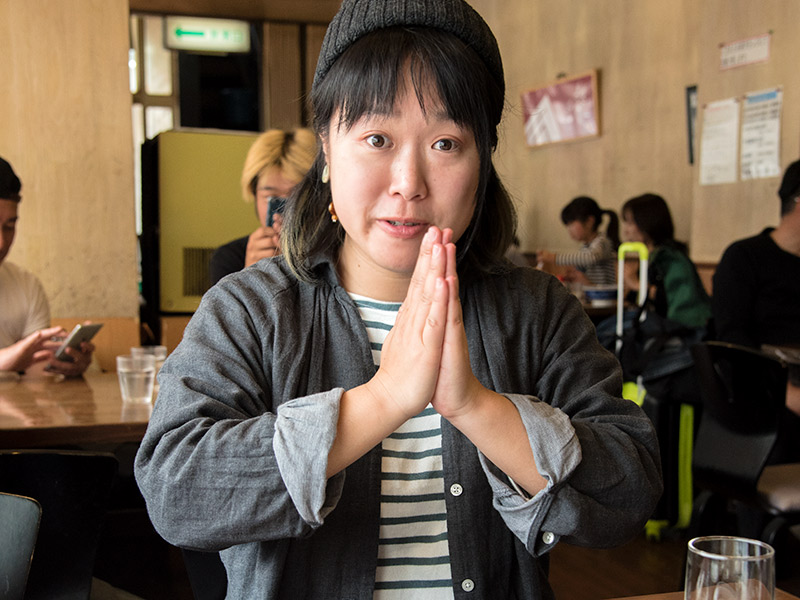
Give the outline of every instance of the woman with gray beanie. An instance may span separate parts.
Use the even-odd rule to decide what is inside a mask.
[[[551,275],[509,264],[503,257],[515,233],[515,209],[492,164],[505,90],[501,59],[494,36],[479,15],[461,0],[345,0],[325,35],[311,94],[321,152],[288,202],[281,238],[282,254],[229,277],[209,291],[159,375],[160,393],[136,461],[136,475],[156,530],[175,546],[220,552],[228,574],[228,599],[553,598],[547,579],[548,553],[557,542],[606,547],[627,541],[641,531],[662,491],[657,443],[650,421],[636,405],[620,398],[622,377],[615,357],[599,346],[593,327],[577,300]]]

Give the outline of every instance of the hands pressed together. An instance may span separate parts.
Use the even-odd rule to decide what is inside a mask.
[[[67,354],[73,358],[73,362],[60,361],[55,358],[55,352],[61,344],[61,338],[65,337],[67,332],[60,326],[38,330],[10,346],[0,349],[0,371],[14,371],[43,370],[68,377],[80,376],[90,364],[94,345],[85,341],[79,350],[67,349]]]
[[[384,342],[379,370],[370,384],[377,386],[380,395],[391,400],[408,419],[415,416],[430,402],[442,416],[449,419],[461,415],[470,410],[482,391],[489,391],[475,378],[470,365],[466,334],[464,330],[456,270],[456,250],[451,230],[431,227],[422,241],[420,252],[406,298],[400,310],[394,327]]]
[[[537,469],[524,424],[516,407],[505,397],[483,386],[472,371],[459,294],[459,285],[456,270],[456,250],[451,230],[431,227],[423,240],[407,294],[392,330],[384,341],[379,369],[370,382],[344,393],[340,406],[337,436],[329,453],[327,473],[329,477],[356,460],[407,420],[417,415],[430,403],[437,412],[459,430],[498,467],[532,494],[547,484]]]

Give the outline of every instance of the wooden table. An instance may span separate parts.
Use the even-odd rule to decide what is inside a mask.
[[[658,594],[645,595],[633,597],[619,598],[613,600],[684,600],[684,592],[680,592],[677,592]],[[775,591],[775,600],[798,600],[797,596],[792,595],[777,589]]]
[[[150,404],[123,404],[116,373],[85,374],[83,378],[65,379],[61,376],[23,377],[17,378],[5,373],[0,378],[0,449],[71,446],[87,444],[137,442],[141,440],[145,432],[152,408]]]

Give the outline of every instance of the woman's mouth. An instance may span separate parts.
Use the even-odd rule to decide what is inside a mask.
[[[407,239],[413,238],[424,234],[430,226],[427,222],[417,221],[402,219],[384,219],[379,222],[384,230],[392,236]]]
[[[422,225],[423,224],[418,222],[404,221],[398,221],[391,220],[387,221],[392,225],[395,226],[403,226],[410,227]]]

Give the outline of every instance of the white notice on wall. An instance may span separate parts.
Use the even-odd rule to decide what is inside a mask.
[[[700,185],[706,185],[737,182],[737,160],[739,117],[739,103],[737,99],[732,98],[709,103],[704,107],[702,126],[700,160]]]
[[[720,45],[720,69],[724,70],[732,68],[757,63],[769,61],[770,50],[771,34],[768,33],[747,39]]]
[[[782,89],[775,88],[746,94],[742,112],[742,130],[740,168],[742,180],[760,178],[777,177],[781,174],[779,157],[780,139],[780,125],[782,105]]]

